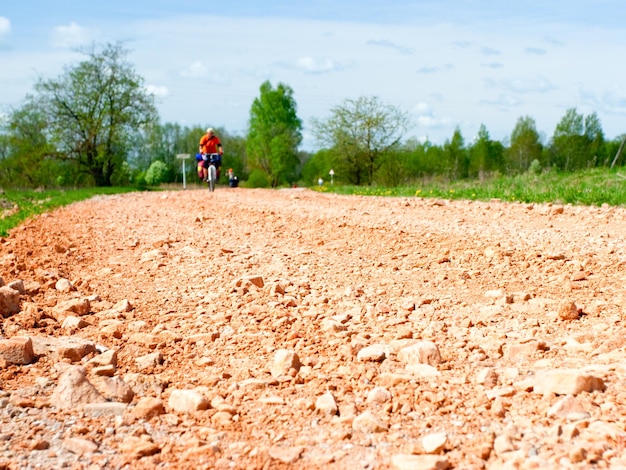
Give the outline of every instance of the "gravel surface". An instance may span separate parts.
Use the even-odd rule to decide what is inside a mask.
[[[298,189],[274,191],[219,187],[213,194],[204,189],[129,194],[94,198],[27,221],[0,242],[0,310],[0,468],[180,468],[255,469],[626,468],[626,284],[626,212],[623,208],[471,202],[408,198],[347,197]]]

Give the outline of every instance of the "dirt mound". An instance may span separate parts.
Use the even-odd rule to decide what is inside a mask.
[[[624,329],[626,250],[625,209],[431,200],[414,198],[346,197],[296,189],[277,191],[221,188],[99,197],[27,221],[0,244],[0,308],[2,312],[0,351],[0,468],[340,468],[577,468],[626,466],[626,337]]]

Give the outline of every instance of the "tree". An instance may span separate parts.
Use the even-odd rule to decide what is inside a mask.
[[[271,186],[275,187],[282,183],[289,182],[297,180],[296,170],[300,163],[299,159],[298,148],[302,140],[302,123],[297,114],[297,108],[292,89],[287,85],[280,83],[274,89],[269,81],[265,81],[260,88],[260,96],[255,99],[251,107],[246,149],[249,166],[265,173],[270,181]]]
[[[593,112],[593,113],[585,117],[584,126],[584,135],[587,141],[587,163],[595,164],[593,166],[604,165],[608,166],[608,155],[606,155],[606,148],[604,135],[600,121],[597,113]]]
[[[450,141],[445,141],[443,151],[444,157],[448,163],[448,167],[447,167],[451,174],[451,178],[454,180],[468,177],[468,172],[469,162],[467,149],[465,148],[464,139],[458,126],[457,126]]]
[[[541,162],[542,152],[542,146],[539,134],[536,129],[535,120],[528,116],[519,118],[511,135],[511,143],[508,154],[508,162],[510,167],[517,169],[522,172],[526,171],[534,160]]]
[[[48,80],[40,78],[34,87],[39,94],[37,102],[47,119],[47,133],[56,147],[56,152],[50,152],[48,156],[76,163],[80,169],[90,175],[97,186],[110,186],[113,174],[127,158],[135,134],[144,126],[156,121],[158,117],[153,96],[145,91],[142,78],[136,74],[132,65],[124,60],[128,52],[118,43],[99,48],[94,45],[82,51],[89,58],[75,66],[67,68],[59,78]]]
[[[319,143],[333,150],[337,160],[339,172],[344,174],[346,179],[353,184],[359,185],[364,184],[371,185],[375,174],[387,153],[397,146],[406,132],[409,128],[409,120],[407,114],[395,107],[381,102],[378,97],[361,97],[355,100],[351,99],[345,100],[343,104],[331,109],[331,117],[325,121],[313,120],[314,133]]]
[[[481,124],[477,137],[475,141],[469,150],[469,155],[468,170],[470,176],[481,176],[486,172],[501,171],[504,169],[503,160],[504,148],[500,142],[496,141],[492,141],[487,130],[485,125]]]
[[[551,158],[551,162],[561,170],[570,171],[574,169],[583,167],[586,159],[586,139],[584,135],[584,115],[578,114],[575,108],[570,108],[555,128],[550,148]]]

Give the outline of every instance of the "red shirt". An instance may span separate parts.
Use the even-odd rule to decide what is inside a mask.
[[[215,135],[209,138],[207,134],[204,134],[200,140],[200,146],[202,150],[202,153],[210,154],[213,153],[219,153],[218,149],[221,147],[221,143],[219,139]]]

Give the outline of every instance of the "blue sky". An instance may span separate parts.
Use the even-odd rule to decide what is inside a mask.
[[[519,117],[531,116],[547,141],[569,107],[583,114],[597,113],[607,138],[612,139],[626,132],[626,8],[621,0],[520,1],[416,0],[358,1],[354,0],[214,1],[109,0],[105,1],[45,0],[6,2],[0,8],[0,113],[20,104],[38,77],[56,78],[68,67],[85,57],[75,51],[81,45],[122,41],[131,52],[128,58],[158,99],[161,121],[184,125],[223,126],[231,133],[245,133],[251,104],[264,80],[291,86],[304,127],[304,148],[316,149],[309,131],[312,118],[326,119],[333,107],[360,96],[376,96],[408,113],[413,123],[409,136],[442,144],[459,126],[467,143],[474,138],[483,123],[493,139],[507,141]]]

